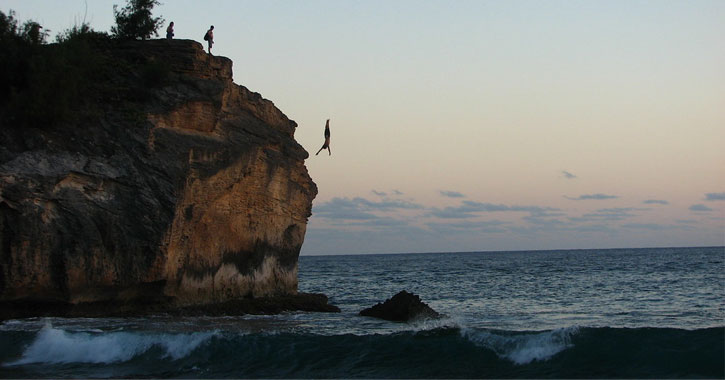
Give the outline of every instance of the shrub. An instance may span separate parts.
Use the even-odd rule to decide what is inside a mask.
[[[0,56],[0,123],[3,128],[47,128],[79,117],[84,106],[93,100],[94,89],[98,87],[98,77],[104,73],[104,58],[97,48],[98,43],[110,40],[106,34],[95,32],[86,24],[72,28],[57,37],[58,44],[45,45],[46,34],[36,22],[28,21],[19,27],[12,11],[7,16],[0,11],[0,48],[3,52]]]
[[[109,38],[108,34],[104,32],[98,32],[92,29],[89,24],[84,23],[80,26],[76,25],[71,28],[64,31],[63,33],[56,36],[56,42],[60,44],[73,43],[80,41],[93,42],[98,43],[102,41],[107,41]]]
[[[116,25],[111,28],[111,32],[114,37],[125,39],[149,39],[151,35],[158,36],[157,31],[164,21],[161,17],[152,17],[152,10],[154,6],[160,4],[158,0],[128,0],[127,4],[123,9],[119,10],[117,4],[113,7]]]

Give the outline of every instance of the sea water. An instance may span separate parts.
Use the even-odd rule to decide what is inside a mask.
[[[725,378],[725,247],[679,248],[457,253],[299,257],[299,291],[325,293],[342,313],[289,313],[272,316],[208,317],[174,317],[159,315],[143,318],[38,318],[6,321],[0,325],[0,377],[26,378],[43,377],[304,378],[588,378],[632,378]],[[357,316],[358,312],[390,297],[402,289],[414,293],[446,318],[414,323],[397,323]]]

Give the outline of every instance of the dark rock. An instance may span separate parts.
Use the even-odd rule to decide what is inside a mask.
[[[293,295],[287,295],[251,298],[234,299],[222,302],[178,307],[174,305],[173,298],[169,297],[155,297],[137,298],[130,301],[103,301],[85,302],[74,304],[66,302],[37,299],[23,299],[8,301],[0,301],[0,321],[4,320],[37,317],[121,317],[142,316],[156,314],[165,314],[183,316],[237,316],[249,314],[256,315],[268,315],[295,311],[318,312],[340,312],[339,308],[328,303],[328,298],[324,294],[298,293]]]
[[[45,310],[60,314],[88,309],[90,314],[105,302],[113,310],[168,309],[167,304],[182,307],[249,298],[264,298],[297,294],[298,257],[317,188],[303,163],[309,154],[293,139],[296,126],[272,102],[232,81],[232,62],[227,58],[207,55],[198,42],[184,40],[122,41],[99,52],[112,67],[102,85],[103,91],[88,100],[98,110],[76,120],[37,128],[22,128],[7,124],[0,126],[0,300],[32,315],[45,315]],[[149,85],[142,79],[157,66],[169,71]]]
[[[246,314],[261,315],[276,314],[291,311],[324,312],[340,312],[339,307],[328,304],[328,298],[323,294],[299,293],[295,295],[288,295],[268,297],[236,299],[214,304],[204,305],[198,305],[182,308],[172,312],[173,314],[188,315],[220,316],[229,315],[241,315]]]
[[[383,303],[379,303],[372,307],[362,310],[359,314],[362,316],[367,316],[391,321],[402,322],[408,322],[413,320],[430,319],[437,319],[443,316],[421,301],[419,296],[403,290]]]

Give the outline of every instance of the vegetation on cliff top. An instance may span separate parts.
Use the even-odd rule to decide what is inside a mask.
[[[152,34],[158,37],[158,28],[163,24],[164,19],[160,17],[152,17],[152,10],[155,5],[159,5],[158,0],[129,0],[127,5],[123,9],[119,10],[116,4],[113,8],[116,25],[111,28],[111,33],[118,38],[123,38],[134,39],[139,38],[144,40],[150,38]]]
[[[112,48],[123,40],[147,38],[159,28],[164,19],[151,17],[151,8],[159,3],[155,0],[129,0],[129,4],[119,12],[114,6],[117,24],[112,30],[112,34],[95,31],[86,23],[60,33],[53,44],[47,44],[48,35],[37,22],[30,20],[20,24],[11,10],[7,15],[0,10],[0,74],[0,125],[1,129],[14,128],[37,128],[44,129],[63,124],[74,123],[100,113],[99,101],[144,100],[148,97],[148,88],[162,84],[168,72],[162,64],[155,62],[135,62],[111,56]]]

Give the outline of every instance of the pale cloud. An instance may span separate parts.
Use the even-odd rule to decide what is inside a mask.
[[[513,211],[521,212],[542,213],[549,211],[559,211],[559,209],[546,207],[534,206],[522,206],[514,205],[510,206],[502,204],[497,204],[468,201],[463,201],[463,207],[466,209],[479,212],[490,212]]]
[[[559,214],[547,214],[546,216],[542,215],[532,215],[523,217],[523,220],[533,225],[537,225],[541,226],[543,225],[551,227],[554,226],[561,227],[566,226],[571,224],[556,218],[556,216],[565,216],[565,214],[561,213]]]
[[[442,209],[436,208],[431,208],[429,215],[436,217],[449,219],[454,218],[472,218],[477,216],[476,213],[497,212],[528,212],[532,214],[544,214],[553,211],[560,211],[559,209],[546,207],[534,206],[523,206],[486,203],[471,201],[466,200],[462,202],[460,206],[454,207],[447,207]]]
[[[352,201],[360,206],[369,210],[391,211],[403,209],[422,209],[425,207],[419,204],[408,201],[402,200],[385,200],[378,202],[368,200],[360,197],[352,198]]]
[[[491,221],[463,221],[452,223],[443,223],[433,222],[425,224],[433,231],[446,234],[459,233],[469,233],[473,232],[482,233],[503,233],[508,231],[507,227],[511,223],[502,221],[493,220]]]
[[[440,194],[445,197],[454,198],[462,198],[466,196],[462,194],[462,193],[454,191],[440,191]]]
[[[396,196],[397,191],[385,191],[372,190],[369,199],[362,197],[337,197],[314,207],[306,245],[318,252],[335,252],[342,247],[355,247],[356,252],[404,252],[445,250],[448,246],[473,247],[487,244],[488,239],[512,241],[535,241],[539,239],[549,239],[547,244],[553,244],[567,236],[578,236],[584,241],[595,239],[611,239],[626,235],[659,233],[664,234],[693,231],[700,222],[692,219],[665,220],[648,220],[644,217],[654,209],[642,207],[619,207],[599,208],[592,211],[582,210],[581,214],[556,208],[537,205],[523,205],[482,202],[466,199],[464,194],[451,190],[437,190],[441,196],[453,199],[461,198],[457,205],[440,208],[421,204],[412,199],[402,199]],[[581,195],[574,200],[594,200],[620,198],[615,195],[597,193]],[[702,204],[690,206],[691,210],[711,217],[713,209]],[[650,205],[668,205],[668,201],[657,199],[647,199],[641,202]],[[491,215],[505,214],[501,219],[491,219]],[[551,235],[560,237],[551,240]]]
[[[347,223],[345,223],[345,226],[357,226],[361,227],[384,228],[409,226],[410,222],[407,220],[388,217],[376,217],[378,218],[367,220],[358,220]]]
[[[721,201],[725,200],[725,192],[722,192],[718,193],[709,193],[705,194],[705,200],[708,201]]]
[[[563,170],[562,173],[564,177],[564,178],[569,179],[576,179],[577,177],[577,176],[565,170]]]
[[[599,209],[595,212],[598,214],[605,215],[620,215],[625,217],[636,216],[635,212],[649,211],[651,209],[645,208],[626,207],[624,208],[607,208]]]
[[[320,205],[313,206],[313,216],[329,219],[358,220],[380,220],[380,217],[373,212],[386,212],[402,210],[407,210],[424,209],[422,205],[403,200],[393,200],[371,201],[360,197],[350,198],[342,198],[336,197],[331,200]]]
[[[598,209],[597,212],[608,213],[622,213],[636,211],[648,211],[651,209],[645,208],[641,208],[627,207],[625,208],[608,208]]]
[[[675,222],[679,224],[697,224],[698,222],[697,220],[691,219],[679,219],[675,221]]]
[[[449,219],[458,219],[473,218],[478,216],[473,213],[468,211],[466,211],[456,207],[447,207],[443,209],[435,208],[431,209],[428,215],[436,218]]]
[[[610,221],[619,221],[638,216],[636,212],[647,211],[650,209],[642,208],[634,208],[631,207],[627,208],[609,208],[599,209],[592,213],[586,213],[579,217],[569,217],[568,219],[573,222],[580,223]]]
[[[552,218],[566,216],[567,214],[563,212],[559,209],[551,208],[547,210],[543,208],[541,209],[544,211],[530,211],[532,217],[543,218]]]
[[[523,237],[528,237],[533,234],[542,233],[568,233],[605,234],[613,235],[619,231],[610,225],[598,223],[575,223],[565,222],[558,220],[553,220],[548,223],[541,223],[531,224],[524,226],[513,226],[510,228],[511,232],[521,235]]]
[[[599,233],[616,234],[619,230],[609,225],[605,224],[585,224],[583,225],[577,225],[572,227],[571,230],[576,232],[583,233]]]
[[[669,203],[668,201],[664,200],[653,199],[649,199],[642,202],[645,204],[653,204],[668,205]]]
[[[303,249],[306,253],[317,254],[380,253],[413,252],[409,242],[414,241],[421,245],[436,251],[443,249],[443,247],[434,245],[441,239],[431,234],[429,230],[413,226],[400,225],[385,228],[373,229],[368,229],[355,226],[351,227],[319,228],[308,228]]]
[[[573,200],[600,200],[615,199],[620,197],[615,195],[610,195],[599,193],[595,193],[597,194],[587,194],[581,195],[578,197],[573,197],[565,196],[566,199]]]
[[[356,220],[365,220],[376,219],[379,217],[362,209],[358,203],[346,198],[333,198],[332,200],[321,205],[317,206],[313,206],[312,211],[313,217],[317,217],[329,219]]]
[[[713,209],[702,204],[696,204],[689,207],[690,212],[691,211],[698,212],[709,212],[714,211]]]
[[[681,230],[688,230],[693,228],[688,225],[684,224],[676,225],[663,224],[649,223],[629,223],[627,224],[623,224],[622,227],[630,229],[646,230],[653,231],[663,231],[680,229]]]

